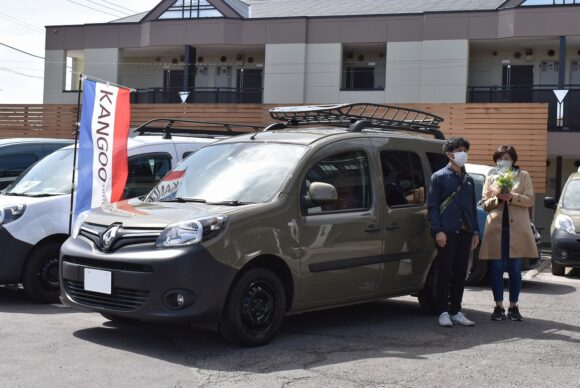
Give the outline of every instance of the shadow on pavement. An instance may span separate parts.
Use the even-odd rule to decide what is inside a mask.
[[[38,304],[33,302],[27,298],[22,288],[16,290],[11,288],[0,287],[0,313],[31,314],[52,314],[75,313],[76,311],[59,304]]]
[[[530,280],[522,280],[522,293],[554,295],[564,295],[576,292],[576,288],[569,285],[542,281]],[[487,292],[491,294],[491,288],[488,282],[485,282],[477,286],[466,286],[466,292]],[[507,293],[509,283],[507,277],[504,280],[504,288]]]
[[[308,368],[358,360],[387,357],[426,360],[431,355],[457,351],[500,342],[525,340],[562,341],[580,344],[580,327],[541,319],[527,319],[523,322],[490,322],[488,312],[466,310],[469,317],[477,322],[476,328],[457,327],[444,329],[436,325],[436,317],[424,315],[416,302],[403,300],[386,301],[305,314],[288,318],[282,331],[271,345],[255,348],[239,348],[225,343],[217,333],[201,331],[184,326],[148,324],[144,323],[122,324],[107,323],[103,326],[75,331],[75,337],[96,344],[199,369],[223,371],[243,371],[255,373],[264,373]]]

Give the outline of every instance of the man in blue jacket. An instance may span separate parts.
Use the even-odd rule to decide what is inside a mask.
[[[467,318],[461,311],[461,306],[468,267],[470,249],[475,249],[479,243],[479,229],[477,220],[475,187],[473,179],[466,172],[464,166],[467,162],[470,145],[466,139],[459,137],[452,137],[447,140],[442,148],[449,160],[449,164],[432,175],[428,198],[428,212],[432,235],[435,239],[438,251],[438,258],[436,264],[438,268],[438,276],[436,282],[436,302],[440,326],[451,327],[455,324],[465,326],[472,326],[476,324]]]

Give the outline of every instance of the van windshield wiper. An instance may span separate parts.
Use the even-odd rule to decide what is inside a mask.
[[[239,206],[251,204],[254,204],[254,202],[244,202],[237,200],[226,200],[228,201],[210,202],[208,204],[212,205],[216,205],[235,206]]]
[[[200,203],[206,203],[208,202],[204,199],[193,198],[185,197],[175,197],[175,198],[164,200],[159,201],[162,202],[170,202],[187,203],[191,202]]]

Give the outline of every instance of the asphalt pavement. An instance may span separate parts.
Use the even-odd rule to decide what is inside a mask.
[[[289,317],[280,334],[271,345],[249,349],[236,347],[224,342],[217,333],[194,329],[185,326],[138,323],[113,324],[95,313],[82,313],[57,305],[36,305],[27,301],[21,290],[0,289],[0,387],[191,387],[195,386],[214,387],[363,387],[373,386],[396,387],[479,387],[483,386],[580,387],[580,273],[574,270],[563,277],[551,276],[548,266],[544,272],[534,274],[524,281],[520,305],[524,322],[493,322],[488,319],[493,307],[491,292],[487,286],[470,287],[465,291],[464,312],[478,324],[474,327],[441,328],[437,326],[436,318],[422,314],[415,297],[404,297],[368,304]]]

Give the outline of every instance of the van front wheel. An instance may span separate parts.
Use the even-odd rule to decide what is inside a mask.
[[[438,273],[437,259],[432,264],[428,274],[426,282],[423,290],[419,292],[418,297],[420,306],[423,311],[428,314],[433,315],[437,314],[436,301],[436,289]]]
[[[25,293],[29,298],[38,303],[55,303],[59,302],[60,291],[59,276],[59,259],[60,249],[62,244],[59,242],[51,242],[40,246],[33,251],[29,257],[25,266],[22,281]]]
[[[235,282],[230,291],[219,330],[223,337],[233,343],[248,346],[258,346],[263,345],[271,341],[277,333],[284,319],[286,308],[286,299],[283,284],[276,274],[266,268],[255,268],[246,272]]]

